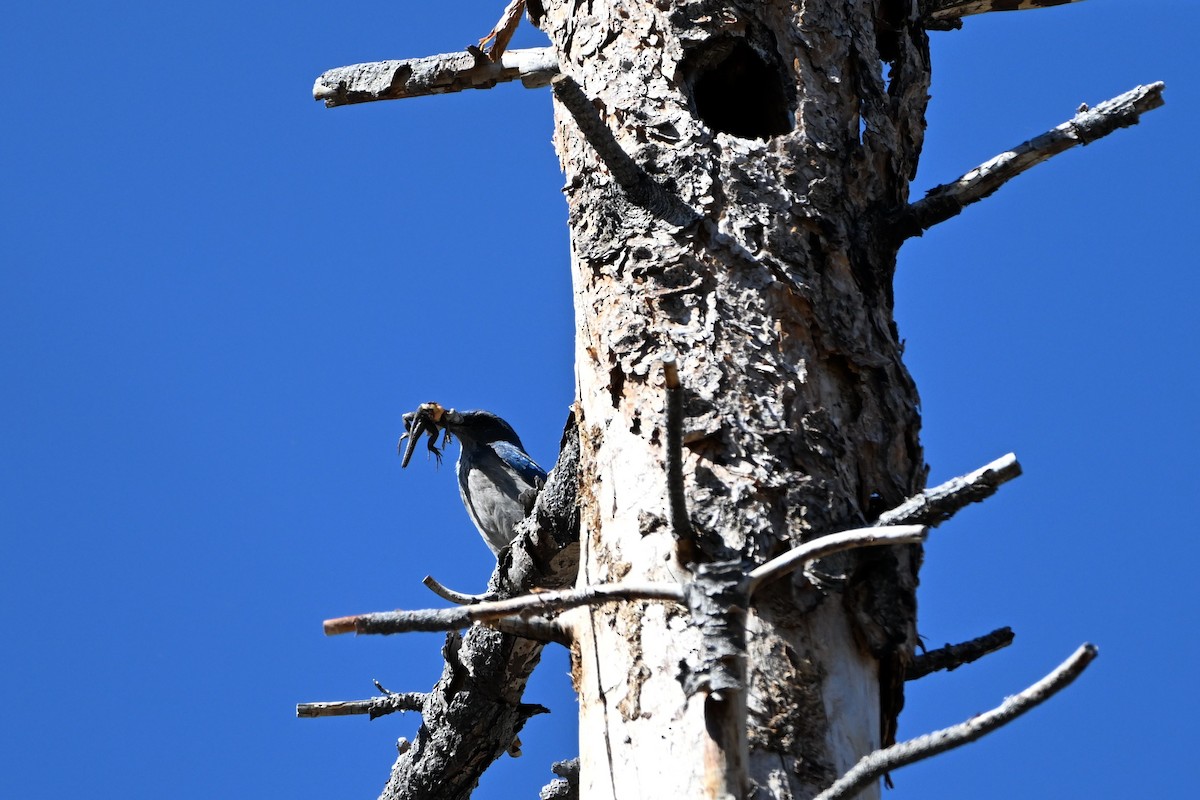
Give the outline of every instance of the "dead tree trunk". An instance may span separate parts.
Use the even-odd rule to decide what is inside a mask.
[[[679,582],[705,561],[763,562],[814,536],[863,524],[922,488],[925,470],[918,438],[917,390],[904,367],[892,311],[892,280],[898,243],[888,223],[905,204],[922,139],[929,72],[926,35],[910,2],[625,3],[546,2],[543,26],[559,54],[555,139],[567,181],[578,333],[576,349],[583,489],[581,585],[636,579]],[[891,735],[902,700],[902,671],[915,643],[916,548],[879,548],[820,563],[821,581],[788,578],[755,602],[747,618],[748,779],[772,797],[811,797]],[[713,752],[714,704],[703,691],[688,699],[683,688],[699,633],[668,605],[633,604],[595,608],[580,635],[574,671],[581,701],[581,778],[584,798],[635,797],[659,790],[677,796],[713,796],[696,755]],[[695,543],[681,548],[666,523],[664,394],[659,361],[676,353],[685,394],[685,470]]]
[[[577,433],[570,427],[562,456],[512,548],[503,552],[489,591],[502,598],[568,583],[578,566],[577,589],[449,609],[364,615],[327,621],[327,632],[388,633],[493,624],[505,635],[475,627],[462,647],[449,638],[444,679],[429,694],[396,694],[357,703],[302,705],[305,716],[420,709],[425,719],[414,744],[402,748],[383,798],[463,798],[535,708],[521,705],[521,690],[539,651],[514,637],[570,644],[580,707],[579,795],[587,799],[658,796],[792,798],[876,797],[881,772],[979,737],[1067,685],[1096,654],[1089,645],[1035,687],[965,725],[891,749],[916,638],[916,589],[922,532],[902,523],[935,525],[1020,472],[1012,456],[922,494],[926,471],[919,441],[918,399],[893,318],[893,278],[899,245],[1054,154],[1137,122],[1140,113],[1161,105],[1162,84],[1139,87],[1008,151],[910,204],[907,190],[921,149],[930,73],[926,29],[955,27],[962,15],[1054,5],[1075,0],[655,0],[511,0],[491,50],[340,68],[320,76],[313,93],[330,105],[484,88],[509,79],[554,89],[557,151],[566,177],[576,309]],[[968,661],[1012,640],[1009,630],[925,657],[916,673]],[[550,38],[551,48],[503,53],[522,6]],[[867,536],[827,536],[867,525]]]

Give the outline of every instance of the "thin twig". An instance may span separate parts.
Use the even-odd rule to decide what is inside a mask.
[[[461,629],[473,623],[532,612],[555,612],[583,605],[594,605],[617,600],[651,600],[683,602],[683,592],[677,584],[607,584],[572,590],[545,592],[457,608],[383,612],[337,618],[325,621],[324,630],[327,636],[353,632],[360,634],[389,634],[422,631],[448,631]]]
[[[684,490],[682,455],[683,438],[682,387],[678,372],[676,359],[672,353],[662,357],[666,394],[666,457],[668,488],[668,510],[672,532],[675,539],[680,562],[686,564],[694,562],[696,557],[693,529],[689,517]]]
[[[957,725],[924,735],[874,752],[866,756],[831,786],[817,796],[814,800],[843,800],[854,797],[861,790],[885,773],[974,741],[1015,719],[1050,698],[1074,681],[1097,655],[1097,648],[1091,644],[1084,644],[1064,662],[1047,676],[1020,693],[1007,699],[999,706]]]
[[[747,576],[749,594],[753,595],[762,585],[790,573],[805,564],[846,550],[870,546],[885,545],[918,544],[926,538],[927,532],[924,525],[898,525],[856,529],[823,536],[801,545],[755,568]]]
[[[936,671],[951,671],[965,664],[973,662],[986,655],[1008,646],[1013,642],[1015,635],[1010,627],[1003,627],[983,636],[958,644],[950,645],[916,656],[905,672],[905,681],[916,680]]]
[[[961,17],[983,13],[999,11],[1027,10],[1054,6],[1076,2],[1081,0],[1003,0],[920,0],[919,8],[921,17],[926,23],[927,27],[938,29],[956,28],[961,26]]]
[[[1022,469],[1014,453],[1010,453],[969,474],[954,478],[908,499],[899,506],[880,515],[874,525],[919,524],[935,527],[948,520],[963,508],[972,503],[983,501],[994,494],[1000,486],[1022,474]]]
[[[487,50],[488,57],[494,62],[500,59],[507,47],[520,22],[522,13],[525,8],[525,0],[511,0],[502,13],[501,17],[491,31],[477,43],[480,49],[492,41],[492,47]]]
[[[993,158],[954,181],[934,188],[922,199],[908,206],[895,221],[895,233],[902,238],[917,236],[934,225],[958,214],[967,206],[987,197],[1013,178],[1034,166],[1077,145],[1087,144],[1120,129],[1138,123],[1141,114],[1163,105],[1162,93],[1165,83],[1159,82],[1138,87],[1089,109],[1085,106],[1070,120]]]
[[[457,605],[470,605],[496,598],[493,595],[487,593],[481,594],[470,594],[458,592],[443,585],[431,576],[427,576],[421,581],[424,585],[441,598]]]
[[[319,702],[298,704],[296,708],[297,717],[308,718],[367,714],[372,719],[399,711],[420,711],[425,698],[425,693],[390,693],[365,700],[333,702]]]
[[[519,80],[527,88],[545,87],[559,71],[556,55],[551,47],[506,51],[496,63],[478,58],[470,52],[455,52],[414,59],[382,61],[351,65],[328,70],[315,80],[312,96],[330,107],[384,100],[399,99],[458,92],[469,89],[489,89],[497,84]]]

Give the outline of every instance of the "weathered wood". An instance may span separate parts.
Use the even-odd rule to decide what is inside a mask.
[[[579,758],[557,762],[552,766],[552,771],[560,777],[544,787],[539,793],[539,800],[578,800],[579,794]]]
[[[962,17],[989,12],[1039,9],[1077,2],[1082,0],[920,0],[921,17],[928,22],[934,23],[929,27],[958,27]]]
[[[615,3],[546,2],[542,23],[577,94],[556,91],[556,144],[566,177],[577,315],[576,369],[581,410],[582,583],[686,579],[667,520],[665,396],[657,364],[665,353],[676,353],[683,390],[684,479],[698,562],[737,559],[758,564],[819,535],[860,525],[924,488],[916,391],[903,365],[891,311],[895,247],[877,235],[889,215],[904,207],[922,141],[928,82],[927,43],[913,4],[888,3],[888,20],[876,17],[876,2]],[[847,588],[816,589],[801,578],[776,582],[752,603],[746,618],[748,774],[760,797],[810,797],[883,742],[901,702],[903,666],[915,641],[915,551],[907,545],[842,556]],[[671,605],[626,605],[593,609],[576,633],[575,679],[581,695],[581,797],[715,796],[697,759],[713,749],[703,699],[687,696],[677,676],[679,662],[701,642]]]
[[[358,715],[366,715],[372,719],[395,712],[420,710],[425,700],[425,693],[387,693],[366,700],[352,701],[305,703],[297,704],[297,716],[301,718]]]
[[[498,61],[505,51],[521,20],[522,15],[525,9],[525,0],[511,0],[505,8],[499,20],[489,33],[479,40],[477,47],[481,49],[491,43],[485,54],[493,61]]]
[[[1005,483],[1019,476],[1023,471],[1014,453],[1009,453],[971,473],[957,477],[924,491],[892,509],[881,514],[875,521],[876,526],[911,524],[919,524],[934,527],[949,519],[969,504],[979,502],[991,496]]]
[[[827,535],[805,543],[770,561],[753,569],[747,576],[748,590],[751,596],[768,583],[791,573],[806,563],[850,550],[869,546],[888,545],[919,544],[925,540],[927,531],[922,525],[902,525],[891,527],[869,527]]]
[[[469,89],[488,89],[500,83],[520,80],[527,89],[547,86],[560,71],[553,48],[533,48],[506,52],[507,38],[502,45],[488,53],[489,61],[467,51],[441,54],[421,58],[361,63],[328,70],[317,78],[313,90],[314,99],[324,101],[327,107],[457,92]],[[961,17],[986,12],[1041,8],[1081,1],[1077,0],[921,0],[921,18],[932,28],[960,27]],[[480,41],[480,46],[501,33],[511,34],[510,28],[515,26],[509,12],[516,3],[508,7],[494,30]]]
[[[456,633],[447,634],[443,654],[445,661],[443,673],[421,706],[422,723],[411,743],[403,746],[381,795],[381,800],[467,800],[487,767],[511,748],[527,718],[546,709],[521,703],[521,698],[528,678],[539,659],[543,645],[476,625],[462,638]]]
[[[1014,639],[1012,628],[1004,627],[974,639],[923,653],[915,657],[905,677],[907,681],[917,680],[933,672],[944,670],[951,671],[1010,645]]]
[[[398,610],[389,612],[377,612],[327,620],[323,626],[327,635],[350,633],[384,635],[411,632],[443,632],[465,628],[477,622],[486,622],[513,615],[564,611],[576,607],[617,601],[650,600],[680,603],[684,600],[681,588],[672,584],[624,583],[593,586],[572,590],[546,592],[446,609]]]
[[[527,88],[545,87],[558,72],[557,60],[551,47],[505,51],[498,62],[465,51],[414,59],[363,63],[331,69],[319,76],[314,83],[313,96],[329,107],[392,99],[398,99],[457,92],[469,89],[488,89],[500,83],[518,80]]]
[[[1079,145],[1086,145],[1117,130],[1137,124],[1142,114],[1164,105],[1162,94],[1165,87],[1163,81],[1140,86],[1091,108],[1084,104],[1073,118],[1042,134],[998,155],[952,182],[937,186],[898,215],[895,225],[896,235],[906,238],[919,235],[932,226],[955,216],[967,206],[986,198],[1016,176],[1060,153]]]
[[[587,591],[542,598],[590,600],[628,584],[672,587],[661,599],[677,600],[713,562],[762,565],[833,530],[892,521],[938,521],[1014,474],[1015,462],[941,495],[921,492],[927,472],[919,443],[918,397],[902,361],[891,287],[901,232],[920,225],[932,206],[908,205],[908,188],[922,144],[930,73],[924,25],[948,23],[965,14],[1057,4],[1051,0],[991,3],[899,0],[624,3],[615,0],[531,2],[553,47],[507,53],[495,64],[479,52],[340,68],[319,77],[313,94],[329,106],[484,88],[509,79],[555,87],[556,145],[567,180],[577,321],[578,437],[570,487],[548,485],[521,537],[502,556],[487,596],[506,597],[540,586],[560,588],[576,574]],[[749,785],[759,798],[811,797],[892,739],[916,636],[915,585],[921,549],[909,544],[830,556],[831,581],[816,585],[800,578],[737,587],[698,625],[674,602],[627,602],[571,612],[573,671],[581,700],[582,797],[737,796]],[[425,722],[413,743],[404,743],[383,798],[464,798],[536,708],[519,699],[542,645],[475,625],[464,640],[447,636],[445,674],[421,705]],[[664,429],[664,393],[655,366],[667,353],[677,354],[682,396],[670,401],[682,431]],[[857,791],[874,798],[883,761],[852,773]],[[496,609],[450,609],[436,624],[462,624]],[[679,548],[675,532],[691,529],[690,547]],[[683,442],[682,464],[663,469]],[[733,619],[736,637],[713,631]]]
[[[1047,676],[1016,695],[1008,697],[1000,706],[975,716],[963,723],[909,740],[870,754],[828,789],[820,793],[814,800],[849,800],[860,795],[863,790],[885,773],[969,743],[1005,725],[1049,699],[1077,679],[1099,653],[1093,644],[1084,644]]]

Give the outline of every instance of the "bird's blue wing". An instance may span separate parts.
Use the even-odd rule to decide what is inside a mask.
[[[495,453],[526,482],[531,485],[546,479],[547,473],[522,450],[509,442],[497,441],[490,444]]]

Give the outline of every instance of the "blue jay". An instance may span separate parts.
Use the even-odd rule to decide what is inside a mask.
[[[434,403],[423,403],[417,411],[403,415],[406,431],[401,437],[400,446],[409,438],[408,447],[403,450],[402,468],[406,467],[417,442],[423,433],[428,433],[427,449],[436,456],[440,465],[441,453],[436,444],[439,430],[444,431],[443,446],[456,436],[462,448],[456,467],[461,498],[469,516],[493,553],[498,554],[513,539],[513,527],[526,515],[548,474],[526,452],[518,436],[509,424],[492,413],[476,410],[459,412]]]

